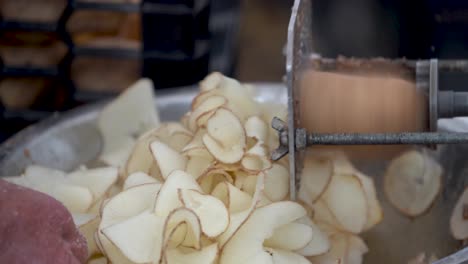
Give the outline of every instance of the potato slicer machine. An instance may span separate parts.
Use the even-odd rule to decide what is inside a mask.
[[[289,24],[286,51],[286,82],[288,90],[288,118],[287,122],[274,117],[271,126],[278,131],[280,145],[271,155],[272,160],[278,160],[289,153],[290,175],[290,198],[294,201],[299,186],[300,174],[302,167],[302,156],[305,149],[317,145],[380,145],[407,144],[435,146],[439,144],[447,144],[468,143],[468,133],[460,132],[437,132],[437,118],[450,118],[460,116],[468,116],[468,92],[460,92],[448,90],[439,91],[439,71],[447,71],[468,72],[468,60],[441,60],[435,59],[414,61],[410,60],[399,60],[397,62],[415,70],[416,87],[424,89],[428,99],[428,115],[429,119],[428,132],[396,133],[340,133],[330,134],[307,131],[300,127],[299,121],[301,114],[299,110],[301,102],[299,92],[300,71],[307,67],[307,62],[313,58],[321,60],[325,64],[335,64],[335,59],[323,59],[313,54],[312,33],[312,0],[295,0]],[[445,264],[468,263],[468,247],[449,256],[436,261],[437,264]]]

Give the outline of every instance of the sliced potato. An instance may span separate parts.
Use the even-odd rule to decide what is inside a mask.
[[[450,220],[450,229],[453,236],[454,237],[459,240],[464,240],[468,238],[468,188],[465,188],[463,193],[458,200],[453,210]]]
[[[230,111],[220,107],[207,122],[207,134],[204,135],[202,139],[204,144],[210,153],[218,160],[225,163],[230,164],[240,161],[244,153],[244,149],[246,144],[245,131],[239,119]]]
[[[241,189],[242,190],[248,193],[253,196],[256,189],[257,183],[257,175],[247,175],[243,180],[242,186]],[[267,177],[265,172],[265,175],[265,182]],[[263,174],[264,174],[264,173],[261,173],[258,175]],[[265,187],[266,189],[266,186]]]
[[[339,223],[346,231],[357,234],[362,232],[367,222],[368,214],[368,205],[365,193],[361,184],[361,183],[357,177],[353,175],[334,175],[331,180],[327,189],[323,195],[324,202],[326,203]]]
[[[264,144],[259,142],[247,151],[241,161],[241,164],[245,170],[255,173],[270,168],[272,165],[269,155],[268,150]]]
[[[156,184],[145,184],[136,186],[128,189],[116,195],[103,204],[101,216],[101,221],[95,237],[98,247],[105,256],[113,263],[131,263],[129,259],[101,232],[103,229],[122,222],[125,220],[149,210],[154,207],[155,199],[161,187],[160,184],[154,183]]]
[[[124,176],[126,177],[131,174],[137,172],[142,172],[149,173],[150,169],[154,162],[154,158],[151,152],[150,148],[150,144],[155,141],[159,139],[156,134],[159,129],[154,129],[149,131],[143,135],[137,140],[127,161],[125,167],[125,171]]]
[[[369,251],[367,247],[360,237],[350,234],[335,232],[336,233],[330,234],[331,246],[330,250],[324,254],[312,257],[309,259],[314,263],[343,263],[358,264],[362,263],[362,256]]]
[[[226,105],[227,101],[225,97],[217,95],[213,95],[204,99],[196,108],[194,108],[189,118],[188,123],[189,128],[191,131],[195,131],[200,127],[202,126],[204,122],[200,121],[199,120],[200,117],[208,113],[214,113],[213,110],[215,110],[222,106]]]
[[[163,236],[164,238],[164,247],[160,250],[162,250],[161,254],[164,255],[166,250],[172,248],[182,245],[185,247],[196,249],[200,249],[201,247],[202,230],[200,218],[198,216],[193,210],[183,207],[181,207],[171,212],[166,219]],[[184,234],[176,234],[176,229],[180,229],[182,223],[185,225]],[[173,246],[171,248],[171,241]],[[179,237],[178,235],[183,235]]]
[[[162,186],[160,191],[156,199],[155,206],[155,211],[158,216],[166,217],[171,211],[180,207],[184,204],[179,200],[178,189],[191,189],[201,191],[201,189],[193,177],[185,172],[179,170],[175,170],[170,174]]]
[[[98,253],[100,253],[100,251],[98,247],[94,238],[94,235],[98,229],[99,224],[101,220],[99,216],[93,216],[93,218],[85,223],[79,226],[79,230],[81,233],[85,238],[87,242],[88,254],[89,257],[94,255]]]
[[[200,89],[202,92],[201,94],[205,93],[204,92],[212,90],[218,88],[222,83],[224,79],[224,75],[218,72],[214,72],[212,73],[211,73],[207,76],[199,83]]]
[[[144,212],[118,223],[105,228],[101,231],[129,260],[138,263],[158,262],[160,259],[160,254],[163,244],[161,233],[163,232],[164,222],[164,218],[160,217],[153,213],[145,210]]]
[[[333,173],[333,165],[332,161],[328,159],[318,158],[307,156],[304,161],[304,166],[301,177],[300,185],[298,194],[298,198],[308,205],[311,206],[321,197],[328,187],[331,181]]]
[[[384,178],[384,190],[387,197],[393,206],[406,216],[415,217],[422,214],[428,210],[431,206],[440,192],[443,171],[441,166],[432,158],[425,154],[413,150],[405,153],[393,160],[387,169]]]
[[[203,143],[202,138],[206,133],[206,129],[204,128],[199,128],[194,134],[192,138],[182,149],[182,153],[187,154],[190,150],[195,149],[199,150],[201,149],[205,149],[205,147]]]
[[[224,232],[227,228],[229,224],[229,213],[225,205],[218,199],[210,195],[205,195],[196,190],[183,189],[179,189],[179,198],[185,207],[194,211],[198,217],[199,217],[203,233],[209,237],[215,237],[219,235]]]
[[[287,264],[291,263],[304,264],[311,264],[311,262],[301,255],[298,254],[287,250],[269,248],[265,250],[269,251],[268,252],[272,257],[272,263],[277,264]]]
[[[298,254],[309,257],[323,254],[327,252],[330,248],[330,242],[327,234],[320,229],[309,217],[303,217],[295,222],[301,223],[309,226],[312,230],[312,238],[310,242],[304,247],[296,251]]]
[[[93,195],[91,191],[87,188],[79,186],[67,184],[61,184],[59,183],[52,186],[52,188],[45,193],[53,197],[62,203],[70,212],[77,213],[86,213],[88,209],[92,207],[93,201]]]
[[[244,125],[246,133],[247,136],[256,139],[256,140],[264,143],[267,142],[268,138],[268,125],[258,116],[250,116],[246,121]]]
[[[137,138],[146,131],[158,126],[160,122],[158,114],[156,110],[153,91],[154,89],[151,79],[140,79],[126,90],[103,109],[100,113],[98,117],[97,125],[103,139],[103,148],[100,159],[110,165],[115,166],[122,166],[127,159]]]
[[[193,148],[188,150],[183,154],[188,157],[187,160],[186,171],[197,179],[206,172],[211,166],[214,161],[214,159],[208,151],[204,148]]]
[[[62,183],[66,182],[66,173],[62,171],[38,165],[30,165],[26,167],[24,173],[24,177],[27,178],[31,186],[40,186],[44,184],[48,185],[52,183]]]
[[[275,203],[256,209],[238,230],[224,246],[220,258],[220,262],[225,264],[234,263],[251,263],[251,258],[255,258],[259,255],[269,255],[264,249],[263,242],[278,228],[294,221],[306,215],[306,212],[303,207],[296,203],[287,201],[284,201]]]
[[[156,140],[150,144],[150,148],[160,170],[162,176],[165,180],[170,173],[176,170],[181,170],[185,169],[187,162],[186,157],[181,154],[160,141]]]
[[[204,193],[211,193],[218,183],[226,181],[230,183],[234,181],[232,177],[229,173],[222,169],[216,168],[212,168],[208,170],[196,180],[200,183],[201,189],[202,189]]]
[[[73,213],[72,215],[73,221],[77,227],[78,227],[82,226],[90,222],[95,218],[97,217],[97,215],[85,213]]]
[[[184,146],[193,138],[193,134],[181,124],[176,122],[168,122],[160,125],[156,131],[155,134],[162,142],[166,144],[173,149],[177,151],[181,151]]]
[[[183,264],[214,264],[218,256],[218,249],[217,244],[213,244],[203,248],[199,251],[195,251],[188,253],[184,253],[177,249],[168,250],[166,254],[166,263],[168,264],[172,263]]]
[[[250,216],[258,206],[260,202],[264,188],[264,178],[265,178],[264,174],[260,174],[256,179],[257,181],[255,186],[256,188],[255,192],[252,198],[252,202],[249,208],[243,211],[236,213],[230,214],[229,224],[225,232],[220,235],[217,240],[221,247],[225,245],[239,229]]]
[[[248,209],[252,203],[252,197],[248,193],[244,192],[228,182],[224,181],[216,185],[216,186],[211,193],[211,195],[219,199],[225,204],[228,209],[230,214],[239,212]]]
[[[75,185],[85,187],[89,189],[93,195],[95,201],[99,200],[112,186],[116,182],[118,178],[118,169],[114,167],[104,167],[100,168],[85,170],[78,170],[67,175],[67,180],[71,183]]]
[[[161,184],[160,183],[160,181],[159,181],[145,173],[141,172],[135,172],[128,176],[128,177],[125,181],[123,186],[123,190],[126,190],[132,187],[144,184],[155,183]]]
[[[364,228],[364,232],[365,231],[370,229],[383,220],[383,210],[378,200],[375,185],[373,179],[368,176],[358,172],[355,172],[355,174],[360,181],[366,196],[367,201],[368,205],[368,217],[367,222]]]
[[[325,224],[330,225],[337,229],[340,229],[344,231],[344,229],[339,222],[333,212],[325,201],[321,199],[319,199],[314,203],[312,207],[313,211],[313,220],[318,224]]]
[[[264,241],[264,245],[267,247],[284,249],[290,251],[299,250],[307,246],[311,241],[313,237],[313,232],[312,228],[308,225],[303,224],[295,222],[293,222],[282,226],[273,231],[273,235],[268,238]]]
[[[280,201],[288,198],[289,190],[289,171],[283,166],[277,163],[274,163],[271,168],[265,171],[265,188],[264,193],[267,198],[272,201]]]

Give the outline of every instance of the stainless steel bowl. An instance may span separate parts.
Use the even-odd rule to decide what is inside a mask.
[[[452,238],[449,231],[449,217],[456,201],[468,182],[468,145],[455,145],[439,146],[437,150],[429,152],[437,158],[444,168],[444,188],[434,205],[425,215],[412,219],[403,216],[390,206],[384,196],[382,191],[377,192],[384,208],[385,220],[375,228],[363,235],[371,251],[365,256],[365,263],[404,263],[421,252],[426,252],[427,255],[435,254],[439,258],[446,256],[461,248],[461,243]],[[95,160],[101,148],[101,138],[96,128],[95,123],[99,110],[104,106],[104,102],[76,109],[51,118],[25,129],[0,146],[0,176],[11,176],[20,174],[28,164],[38,164],[64,170],[71,170],[79,166]],[[156,104],[160,112],[163,121],[176,120],[189,109],[190,102],[197,92],[196,86],[157,92]],[[286,90],[282,84],[267,84],[257,84],[256,95],[257,100],[277,102],[286,104],[287,99]],[[386,165],[386,161],[369,164],[364,164],[359,168],[375,178],[378,190],[382,190],[382,176]],[[468,131],[468,126],[463,119],[439,120],[440,129],[451,131]]]

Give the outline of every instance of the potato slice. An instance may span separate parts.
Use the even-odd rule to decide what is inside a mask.
[[[256,189],[257,181],[257,175],[247,175],[243,180],[242,186],[241,189],[242,190],[253,196]],[[267,177],[265,173],[265,178]],[[266,179],[265,180],[266,182]]]
[[[145,210],[144,212],[123,221],[115,224],[103,229],[101,232],[131,261],[138,263],[158,262],[161,257],[161,249],[163,245],[163,240],[160,234],[163,232],[164,224],[164,218],[160,217],[153,213]]]
[[[168,122],[163,124],[156,130],[155,134],[162,142],[166,144],[173,149],[177,151],[181,151],[184,146],[193,138],[193,134],[181,124],[176,122]]]
[[[131,263],[129,259],[100,231],[110,226],[123,222],[125,220],[149,210],[154,207],[155,199],[161,187],[160,184],[155,183],[153,184],[144,184],[130,188],[116,195],[103,204],[101,215],[101,221],[97,232],[95,238],[98,247],[105,256],[113,263]]]
[[[175,170],[168,177],[162,186],[160,191],[156,199],[155,206],[155,210],[156,214],[163,217],[167,216],[171,211],[180,207],[183,205],[179,198],[178,189],[191,189],[201,191],[201,189],[198,184],[192,176],[183,171]]]
[[[368,213],[367,222],[365,226],[363,232],[370,229],[383,220],[383,210],[378,200],[375,185],[373,179],[368,176],[358,172],[355,172],[356,177],[360,180],[362,186],[365,193],[368,205]]]
[[[104,200],[108,198],[104,197],[101,197],[99,200],[95,201],[92,205],[87,211],[86,213],[89,214],[99,215],[101,210],[101,206],[102,206]]]
[[[19,185],[41,192],[53,197],[59,201],[72,213],[86,213],[89,208],[93,205],[94,198],[92,192],[87,188],[70,183],[64,172],[36,165],[31,165],[26,168],[24,176],[18,177],[7,177],[6,180]]]
[[[245,132],[239,119],[230,111],[220,107],[207,122],[207,134],[204,135],[202,139],[204,144],[210,153],[218,160],[224,163],[231,164],[240,161],[243,156],[246,143]]]
[[[220,262],[225,264],[234,263],[254,263],[250,260],[262,255],[266,256],[269,255],[264,249],[263,243],[277,228],[290,223],[306,215],[306,212],[303,207],[296,203],[288,201],[283,201],[275,203],[256,209],[239,229],[226,244],[225,244],[220,257]]]
[[[154,162],[154,158],[151,152],[150,148],[150,144],[155,141],[159,139],[156,134],[157,129],[153,129],[143,135],[137,140],[127,161],[125,167],[125,177],[135,172],[142,172],[149,173],[150,169]]]
[[[267,247],[283,249],[291,251],[298,250],[307,246],[311,241],[313,237],[313,232],[312,228],[308,225],[303,224],[295,222],[293,222],[282,226],[273,231],[273,235],[268,238],[264,241],[264,245]]]
[[[195,131],[200,127],[202,126],[204,122],[199,119],[201,117],[208,113],[214,113],[213,109],[214,110],[215,110],[225,105],[226,105],[227,101],[225,97],[217,95],[213,95],[204,99],[195,109],[193,109],[191,114],[189,117],[188,124],[189,128],[191,131]]]
[[[309,217],[303,217],[295,222],[304,224],[309,226],[312,230],[312,238],[310,242],[304,247],[296,251],[298,254],[309,257],[310,256],[314,256],[326,253],[330,248],[330,242],[327,234],[322,231]]]
[[[93,195],[94,199],[93,201],[96,201],[103,197],[104,195],[118,179],[118,169],[114,167],[104,167],[100,168],[85,170],[78,170],[67,175],[67,179],[70,183],[75,185],[84,187],[89,189]]]
[[[363,255],[369,251],[369,250],[367,246],[363,240],[358,236],[349,235],[348,238],[348,242],[347,263],[352,264],[359,264],[363,263]]]
[[[167,259],[165,263],[169,264],[173,263],[182,264],[214,264],[218,256],[218,248],[217,244],[213,244],[203,248],[199,251],[195,251],[190,253],[184,253],[177,249],[168,250],[166,254],[166,259]]]
[[[331,181],[333,173],[333,164],[331,160],[327,159],[319,158],[315,158],[309,155],[308,155],[304,161],[304,167],[302,172],[298,196],[299,199],[308,205],[311,206],[321,197],[328,187]]]
[[[246,120],[250,116],[259,114],[259,110],[256,102],[254,101],[253,96],[252,89],[248,86],[240,84],[237,80],[227,77],[219,73],[212,73],[203,80],[200,84],[202,92],[200,96],[202,98],[195,98],[192,106],[198,105],[207,95],[204,94],[215,94],[225,96],[228,100],[228,104],[227,108],[231,109],[241,120]]]
[[[200,184],[200,186],[204,193],[211,193],[216,186],[217,185],[221,182],[228,181],[226,182],[233,183],[233,180],[234,181],[232,177],[229,173],[222,169],[216,168],[212,168],[207,170],[204,174],[200,176],[197,180]]]
[[[239,212],[245,210],[249,208],[252,202],[252,197],[247,193],[242,191],[230,183],[225,181],[223,181],[216,186],[211,193],[211,195],[217,198],[223,202],[228,209],[230,214]]]
[[[38,165],[30,165],[25,168],[24,177],[27,178],[32,187],[35,186],[48,185],[52,183],[62,183],[66,182],[66,173],[62,171]]]
[[[201,148],[193,148],[188,150],[183,154],[188,157],[186,166],[185,171],[193,176],[197,179],[206,172],[210,167],[214,161],[213,156],[203,147]]]
[[[287,264],[291,263],[304,264],[311,264],[311,262],[304,257],[291,251],[280,249],[267,248],[266,250],[272,257],[272,263],[277,264]]]
[[[97,216],[93,214],[83,213],[73,213],[72,215],[73,221],[77,227],[83,226],[91,221],[95,218],[97,217]]]
[[[91,219],[80,225],[76,225],[78,226],[81,233],[85,238],[87,242],[88,253],[88,257],[92,256],[98,253],[100,253],[100,251],[97,246],[96,242],[94,238],[94,234],[97,230],[100,222],[100,217],[96,215],[90,215]]]
[[[286,199],[289,193],[289,171],[283,166],[277,163],[274,163],[271,168],[265,171],[265,188],[264,193],[267,198],[272,201],[280,201]]]
[[[314,203],[312,207],[313,211],[313,218],[316,223],[318,223],[330,225],[337,229],[344,231],[344,229],[339,222],[333,212],[325,201],[321,199],[319,199]]]
[[[342,263],[357,264],[361,264],[363,255],[368,252],[368,248],[362,239],[358,236],[352,234],[346,233],[334,232],[336,233],[330,234],[331,246],[330,250],[324,254],[312,257],[309,259],[314,263]]]
[[[161,185],[157,183],[149,183],[146,184],[135,186],[121,192],[110,199],[104,204],[101,216],[101,227],[106,227],[115,223],[120,222],[130,217],[138,214],[146,210],[151,209],[154,207],[156,197],[161,188]]]
[[[209,195],[205,195],[196,190],[183,189],[179,189],[179,198],[185,207],[194,211],[198,217],[199,217],[203,233],[207,236],[211,238],[218,236],[226,230],[229,224],[229,213],[225,205],[218,199],[214,197]]]
[[[324,200],[339,223],[346,231],[357,234],[362,232],[367,222],[368,212],[368,205],[365,193],[361,184],[361,183],[357,177],[353,175],[334,175],[331,180],[327,189],[323,195]]]
[[[132,187],[144,184],[155,183],[161,184],[161,182],[152,177],[145,173],[141,172],[135,172],[128,176],[128,177],[125,181],[123,186],[123,190],[126,190]]]
[[[227,108],[231,110],[240,120],[244,121],[251,116],[258,115],[260,111],[257,103],[254,99],[250,89],[247,87],[239,83],[237,80],[223,76],[222,83],[218,86],[219,94],[225,97],[228,101]]]
[[[191,110],[189,113],[191,114],[193,111],[195,109],[203,102],[207,99],[206,98],[219,94],[219,90],[213,89],[214,90],[206,91],[202,91],[195,96],[191,103]]]
[[[247,136],[256,139],[256,140],[264,143],[267,142],[268,138],[268,125],[258,116],[250,116],[246,121],[244,125],[246,133]]]
[[[242,167],[246,170],[253,173],[261,171],[266,169],[271,168],[272,164],[269,155],[268,150],[262,142],[259,142],[247,151],[241,161]]]
[[[45,192],[59,201],[72,213],[85,213],[92,206],[93,200],[93,195],[89,189],[84,187],[66,184],[59,184],[52,185],[50,189]]]
[[[224,79],[224,75],[218,72],[213,72],[204,78],[199,84],[200,89],[202,92],[201,94],[205,93],[204,92],[212,90],[218,88],[222,83]]]
[[[98,117],[97,125],[103,139],[103,148],[100,159],[110,165],[115,166],[121,166],[126,162],[135,141],[141,134],[159,125],[159,116],[156,110],[153,92],[154,88],[150,79],[140,79],[126,90],[103,109],[100,113]]]
[[[151,143],[150,146],[151,151],[156,161],[162,176],[165,180],[171,172],[177,170],[181,170],[185,169],[187,162],[186,157],[180,154],[176,151],[171,148],[166,144],[162,143],[163,142],[157,140]]]
[[[166,250],[171,248],[170,242],[172,242],[172,248],[182,245],[186,247],[192,248],[197,250],[201,248],[202,228],[200,219],[196,213],[192,210],[187,208],[182,207],[177,209],[176,209],[169,214],[166,220],[163,236],[164,238],[164,246],[162,250],[161,254],[164,255]],[[176,234],[177,229],[180,229],[182,223],[185,227],[185,232],[182,234]],[[179,237],[178,235],[183,235]]]
[[[441,189],[442,173],[442,167],[432,158],[417,151],[409,151],[394,159],[388,167],[384,177],[384,190],[387,197],[393,206],[406,216],[415,217],[422,214],[428,210],[435,200]]]
[[[206,133],[206,129],[204,128],[199,128],[194,134],[191,140],[182,149],[182,153],[187,154],[189,154],[187,152],[193,149],[205,149],[205,147],[203,143],[202,138]]]
[[[458,200],[453,210],[450,220],[450,229],[453,236],[454,237],[459,240],[464,240],[468,238],[468,187],[464,191]]]
[[[260,174],[256,179],[257,180],[255,193],[254,193],[252,198],[252,202],[249,208],[243,211],[236,213],[230,214],[229,225],[225,232],[218,237],[218,242],[222,248],[226,242],[228,242],[250,216],[253,212],[259,205],[262,195],[264,188],[264,181],[265,177],[264,174]]]

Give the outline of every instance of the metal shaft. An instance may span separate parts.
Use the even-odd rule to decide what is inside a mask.
[[[438,133],[397,133],[391,134],[387,133],[365,134],[346,133],[330,134],[308,134],[306,137],[306,146],[315,145],[376,145],[413,144],[417,145],[428,144],[447,144],[464,143],[468,142],[468,133],[456,133],[440,132]],[[298,135],[296,142],[300,141],[300,135]],[[297,133],[301,135],[301,132]]]

